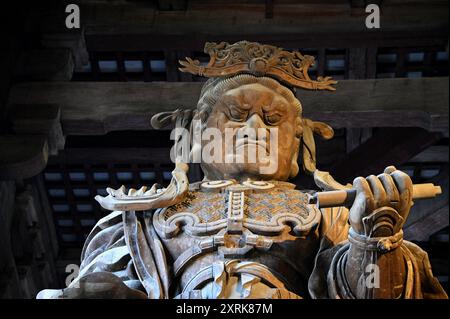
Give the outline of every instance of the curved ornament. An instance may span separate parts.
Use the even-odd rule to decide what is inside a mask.
[[[206,66],[202,66],[198,60],[193,60],[187,56],[186,61],[178,61],[182,66],[178,70],[196,75],[208,77],[221,77],[245,73],[249,73],[258,76],[271,76],[285,83],[295,87],[312,90],[327,90],[334,91],[335,89],[332,85],[338,83],[330,77],[323,77],[319,76],[316,80],[312,80],[308,74],[308,70],[315,62],[314,56],[304,55],[297,51],[291,52],[285,51],[281,48],[269,45],[265,45],[254,42],[241,41],[233,44],[225,42],[216,43],[210,42],[205,44],[204,52],[210,54],[210,61]]]
[[[186,174],[188,170],[188,165],[183,163],[177,163],[175,168],[172,172],[172,178],[170,183],[166,189],[158,189],[154,186],[147,192],[144,187],[137,191],[132,189],[125,195],[125,187],[123,186],[117,190],[107,189],[109,195],[105,197],[98,195],[95,198],[103,208],[113,211],[141,211],[170,206],[174,205],[183,200],[189,188],[189,182]]]

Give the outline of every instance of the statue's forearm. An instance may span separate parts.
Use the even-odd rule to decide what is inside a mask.
[[[408,271],[404,256],[405,252],[403,245],[403,233],[401,229],[403,220],[394,209],[384,207],[361,219],[363,227],[357,230],[352,227],[348,230],[347,235],[348,242],[335,253],[329,269],[328,282],[330,298],[377,298],[402,298],[404,295],[406,279]]]
[[[407,271],[403,255],[402,248],[398,247],[390,251],[385,252],[381,252],[377,250],[367,250],[352,243],[346,255],[344,268],[345,277],[348,285],[355,298],[383,299],[402,298],[404,291]]]
[[[381,298],[402,298],[404,294],[406,279],[408,271],[405,261],[403,243],[403,233],[401,229],[403,223],[403,219],[394,209],[387,207],[383,207],[371,212],[373,213],[361,219],[363,227],[357,231],[351,227],[348,234],[349,246],[345,254],[340,257],[339,269],[340,275],[340,286],[345,285],[345,291],[350,292],[349,295],[354,298],[372,298],[376,299]]]

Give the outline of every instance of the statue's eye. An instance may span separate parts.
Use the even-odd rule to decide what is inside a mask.
[[[281,121],[282,118],[280,114],[276,113],[272,114],[266,114],[265,117],[266,122],[270,125],[274,125]]]
[[[238,121],[240,122],[245,120],[247,115],[247,112],[237,109],[239,108],[234,107],[230,107],[229,111],[230,115],[230,119],[234,121]]]

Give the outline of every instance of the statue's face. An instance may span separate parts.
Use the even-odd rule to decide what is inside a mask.
[[[218,99],[206,121],[206,128],[217,128],[222,137],[218,142],[222,146],[218,148],[222,153],[222,157],[227,162],[201,163],[207,179],[231,179],[244,180],[248,179],[279,180],[287,180],[292,173],[293,166],[292,161],[296,163],[301,132],[300,119],[296,107],[288,102],[286,98],[279,93],[258,83],[244,85],[227,91]],[[249,132],[259,132],[252,136]],[[204,148],[207,142],[202,142]],[[266,154],[264,159],[260,154]]]

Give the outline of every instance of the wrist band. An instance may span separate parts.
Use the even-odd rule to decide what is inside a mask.
[[[348,235],[349,242],[355,245],[359,248],[365,250],[374,251],[378,251],[382,253],[385,253],[393,250],[400,246],[403,242],[403,231],[401,230],[395,234],[391,236],[385,237],[375,237],[371,238],[367,236],[356,233],[351,227],[349,231],[349,237]]]

